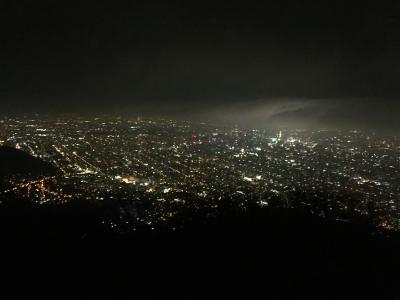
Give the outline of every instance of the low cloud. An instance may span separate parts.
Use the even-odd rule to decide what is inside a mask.
[[[262,99],[255,101],[238,103],[224,107],[219,107],[209,112],[208,116],[213,119],[217,119],[224,122],[233,123],[242,126],[247,126],[263,128],[274,127],[305,128],[326,128],[359,129],[372,129],[396,132],[400,127],[400,119],[398,115],[400,108],[398,101],[391,99],[359,99],[292,99],[280,98],[278,99]]]

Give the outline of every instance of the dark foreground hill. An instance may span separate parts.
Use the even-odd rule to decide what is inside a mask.
[[[0,149],[0,176],[23,175],[37,176],[48,175],[56,175],[57,169],[52,165],[28,154],[20,150],[14,148],[2,146]]]
[[[247,211],[222,211],[215,219],[202,219],[201,214],[191,215],[183,227],[174,231],[167,229],[152,230],[145,228],[123,235],[108,230],[101,226],[101,213],[85,202],[72,203],[64,207],[37,207],[28,203],[12,202],[0,208],[1,257],[3,278],[0,282],[1,299],[118,299],[382,299],[400,299],[400,244],[397,237],[372,236],[369,228],[345,223],[337,223],[318,218],[297,210],[252,208]],[[182,215],[176,220],[180,225],[187,216]]]

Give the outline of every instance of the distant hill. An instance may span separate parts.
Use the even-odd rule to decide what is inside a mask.
[[[32,156],[20,150],[11,147],[3,146],[0,149],[0,176],[25,175],[33,176],[50,175],[55,175],[58,169],[51,164],[44,161],[38,158]]]

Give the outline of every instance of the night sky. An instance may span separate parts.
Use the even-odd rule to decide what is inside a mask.
[[[300,126],[366,127],[395,130],[399,129],[400,63],[400,3],[396,1],[285,1],[123,1],[6,0],[0,2],[0,97],[2,113],[49,112],[56,113],[73,112],[171,115],[181,117],[202,117],[237,121],[244,124],[266,126],[273,124]]]

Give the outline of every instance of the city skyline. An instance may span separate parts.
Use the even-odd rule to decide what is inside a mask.
[[[0,254],[3,277],[0,283],[0,299],[125,299],[218,299],[400,299],[400,0],[394,0],[247,0],[0,0]]]
[[[7,197],[22,197],[44,205],[64,205],[72,201],[90,201],[97,205],[110,200],[120,207],[120,217],[124,226],[131,229],[141,222],[153,226],[166,222],[184,209],[199,209],[207,207],[215,211],[220,206],[222,197],[235,198],[237,207],[244,207],[253,201],[261,206],[276,205],[289,208],[299,207],[312,213],[337,220],[351,220],[356,216],[365,216],[379,228],[395,230],[399,229],[400,163],[400,136],[383,136],[372,131],[340,130],[247,129],[235,126],[219,126],[205,122],[199,123],[169,119],[149,118],[127,118],[108,116],[91,117],[57,118],[32,117],[1,120],[1,124],[6,125],[6,130],[0,131],[0,145],[17,149],[51,164],[57,170],[41,176],[18,175],[4,176],[0,196]],[[147,203],[145,211],[137,212],[142,203]],[[114,227],[118,226],[115,221],[105,220]]]

